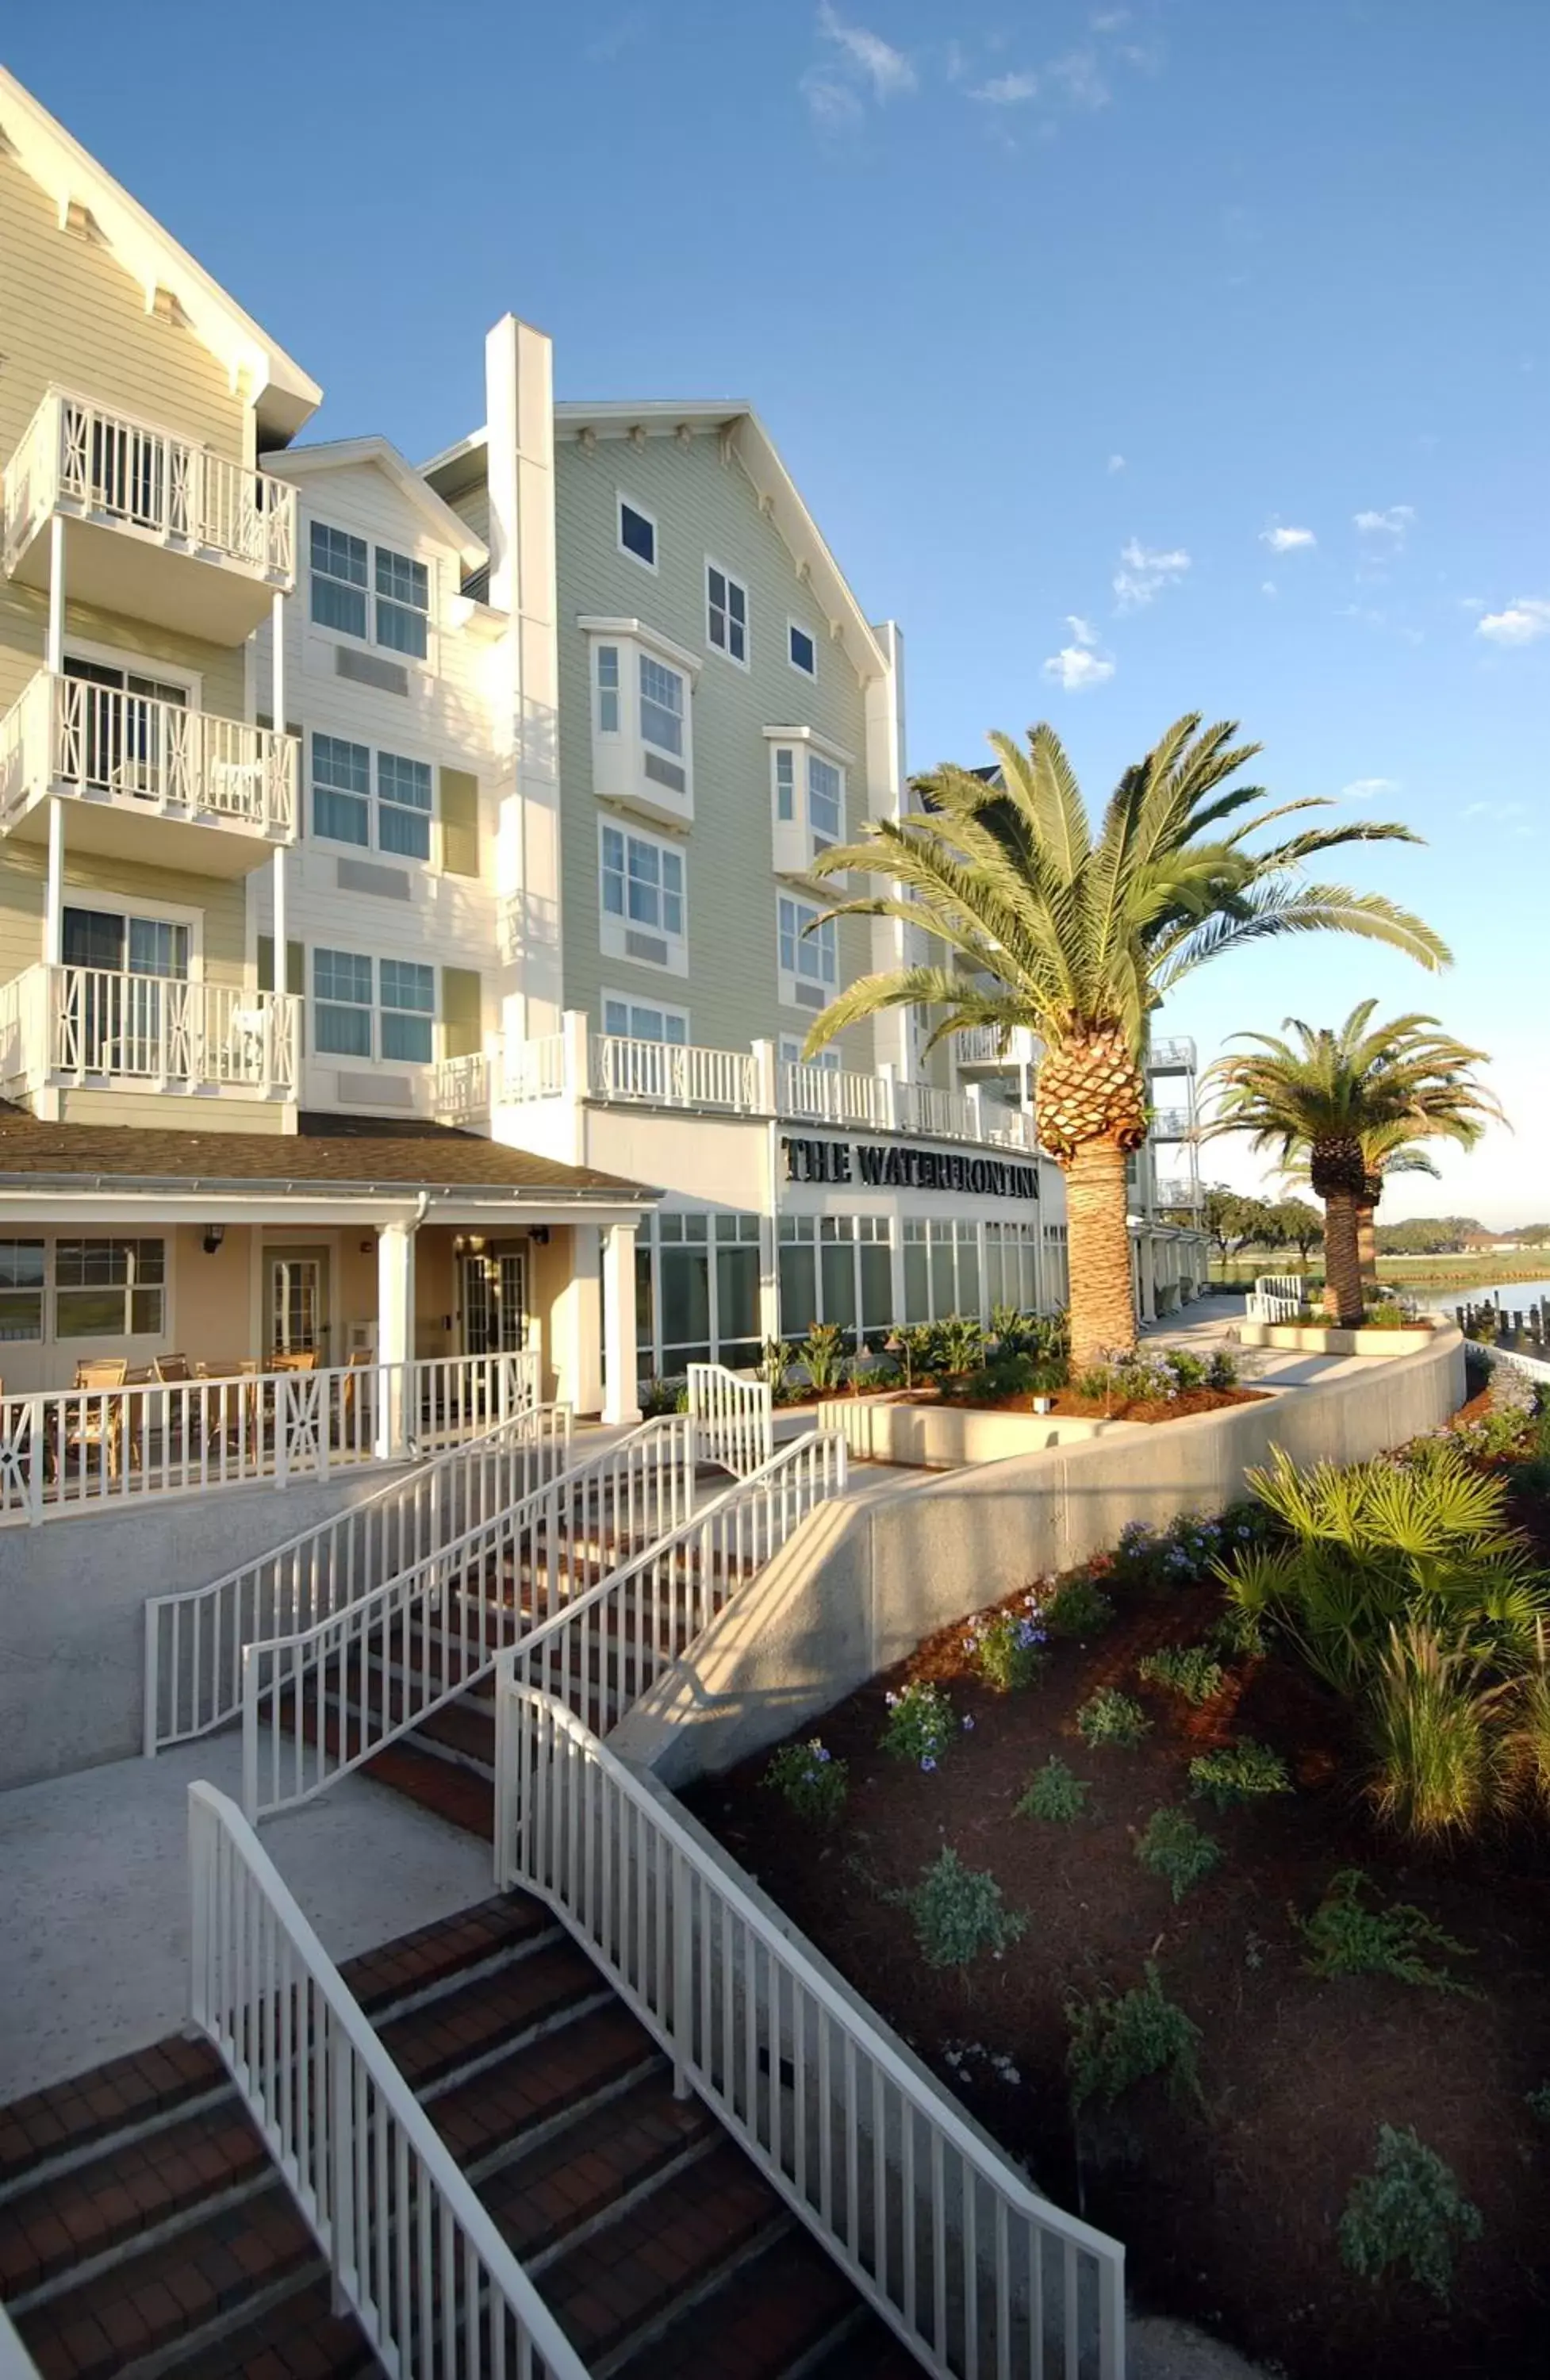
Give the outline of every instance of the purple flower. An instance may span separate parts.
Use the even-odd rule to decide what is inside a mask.
[[[926,1772],[934,1772],[938,1765],[935,1758],[928,1755],[922,1757],[920,1764],[921,1769]]]
[[[975,1726],[975,1721],[972,1715],[965,1714],[962,1721],[963,1730],[967,1731],[972,1731]]]

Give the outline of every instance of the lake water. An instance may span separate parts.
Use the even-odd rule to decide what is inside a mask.
[[[1431,1307],[1451,1314],[1457,1305],[1466,1304],[1498,1303],[1505,1311],[1527,1312],[1530,1307],[1550,1300],[1550,1280],[1537,1280],[1448,1289],[1429,1288],[1414,1292],[1420,1301]]]

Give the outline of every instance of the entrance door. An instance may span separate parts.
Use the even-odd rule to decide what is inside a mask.
[[[65,969],[62,1025],[63,1063],[75,1071],[173,1077],[188,1074],[188,1000],[166,987],[188,978],[192,933],[185,923],[66,906],[61,923]]]
[[[466,1253],[459,1257],[459,1298],[462,1319],[463,1354],[472,1355],[520,1351],[526,1344],[527,1317],[527,1250],[517,1248],[478,1254]]]
[[[292,1356],[310,1354],[319,1368],[327,1365],[329,1335],[329,1257],[326,1248],[266,1248],[264,1257],[267,1290],[266,1330],[268,1354]]]
[[[187,687],[113,665],[66,656],[63,674],[79,688],[70,696],[66,722],[74,739],[69,773],[79,775],[92,791],[127,793],[138,798],[165,799],[174,765],[176,722],[169,718],[169,710],[186,710],[188,698]]]

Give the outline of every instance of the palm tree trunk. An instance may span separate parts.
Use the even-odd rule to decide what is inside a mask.
[[[1377,1281],[1375,1234],[1375,1208],[1371,1205],[1362,1201],[1356,1208],[1356,1224],[1360,1269],[1364,1291],[1375,1289]]]
[[[1362,1312],[1362,1271],[1358,1240],[1358,1201],[1350,1192],[1331,1192],[1326,1201],[1325,1255],[1326,1266],[1325,1308],[1328,1320],[1339,1327],[1355,1327],[1360,1324]]]
[[[1102,1351],[1132,1348],[1137,1338],[1127,1215],[1126,1156],[1113,1139],[1096,1138],[1079,1143],[1065,1167],[1072,1373],[1091,1365]]]

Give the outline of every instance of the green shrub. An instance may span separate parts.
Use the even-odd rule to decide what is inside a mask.
[[[766,1788],[779,1792],[795,1815],[817,1825],[830,1826],[837,1820],[847,1798],[849,1779],[847,1763],[834,1758],[817,1737],[805,1742],[784,1745],[772,1755],[761,1781]]]
[[[1205,1387],[1208,1377],[1209,1365],[1206,1359],[1182,1348],[1170,1348],[1164,1351],[1163,1359],[1170,1369],[1181,1391]]]
[[[1240,1379],[1240,1369],[1237,1358],[1223,1350],[1217,1350],[1212,1355],[1207,1371],[1205,1385],[1213,1390],[1226,1390],[1238,1387]]]
[[[1412,1904],[1394,1901],[1386,1908],[1366,1905],[1373,1888],[1363,1870],[1350,1868],[1337,1872],[1310,1919],[1293,1918],[1311,1952],[1304,1963],[1320,1979],[1368,1973],[1381,1974],[1411,1985],[1472,1997],[1469,1987],[1426,1957],[1428,1951],[1459,1958],[1473,1955]]]
[[[934,1772],[960,1728],[946,1693],[937,1683],[914,1681],[897,1693],[890,1691],[885,1697],[889,1715],[879,1747],[897,1759],[912,1761],[927,1773]],[[966,1718],[962,1726],[973,1726]]]
[[[1411,2277],[1447,2304],[1450,2301],[1456,2247],[1481,2238],[1484,2225],[1479,2209],[1463,2198],[1454,2173],[1434,2151],[1424,2145],[1411,2128],[1400,2131],[1382,2123],[1372,2173],[1358,2178],[1350,2193],[1338,2229],[1339,2253],[1348,2270],[1377,2282],[1396,2265],[1407,2265]]]
[[[843,1329],[836,1323],[814,1323],[798,1351],[812,1390],[822,1393],[829,1392],[842,1384],[846,1359]]]
[[[1154,1813],[1135,1844],[1135,1858],[1148,1872],[1160,1876],[1169,1885],[1175,1904],[1181,1902],[1188,1890],[1222,1862],[1223,1854],[1219,1844],[1197,1827],[1186,1811],[1161,1807]]]
[[[1135,1748],[1150,1730],[1151,1723],[1138,1703],[1114,1688],[1102,1688],[1094,1693],[1076,1713],[1077,1730],[1091,1746],[1116,1745],[1124,1748]]]
[[[1064,1367],[1059,1361],[1028,1354],[997,1354],[984,1366],[964,1374],[953,1386],[956,1400],[972,1404],[999,1404],[1020,1395],[1054,1392],[1064,1385]]]
[[[1052,1636],[1086,1639],[1108,1626],[1114,1617],[1114,1604],[1089,1577],[1077,1573],[1060,1582],[1041,1597],[1044,1624]]]
[[[792,1364],[792,1351],[789,1345],[776,1339],[768,1339],[763,1343],[758,1373],[764,1383],[770,1388],[773,1401],[779,1402],[783,1399],[787,1387],[787,1378]]]
[[[1005,1609],[972,1618],[963,1640],[963,1649],[987,1682],[1005,1693],[1032,1684],[1047,1660],[1047,1633],[1040,1613],[1036,1592],[1029,1593],[1021,1610]]]
[[[1205,1641],[1213,1651],[1230,1659],[1262,1658],[1267,1648],[1263,1623],[1255,1614],[1229,1603],[1207,1631]]]
[[[1176,1693],[1192,1705],[1199,1706],[1214,1699],[1223,1689],[1224,1672],[1207,1646],[1198,1645],[1187,1647],[1169,1647],[1143,1658],[1136,1667],[1140,1681],[1156,1684]]]
[[[1368,1794],[1378,1818],[1417,1842],[1470,1837],[1503,1794],[1509,1747],[1492,1724],[1503,1707],[1503,1688],[1482,1683],[1482,1661],[1461,1648],[1447,1648],[1435,1629],[1414,1621],[1392,1631],[1369,1693],[1365,1730],[1371,1755]]]
[[[909,1909],[922,1958],[933,1968],[965,1968],[985,1950],[999,1953],[1023,1937],[1028,1922],[1024,1913],[1006,1910],[999,1884],[990,1873],[966,1868],[951,1846],[945,1846],[936,1861],[922,1871],[920,1882],[912,1892],[892,1896]]]
[[[1208,1799],[1218,1811],[1263,1796],[1290,1792],[1292,1789],[1285,1762],[1274,1751],[1249,1739],[1192,1758],[1188,1768],[1193,1794]]]
[[[920,1381],[929,1378],[940,1368],[940,1352],[935,1326],[924,1323],[895,1330],[885,1343],[888,1352],[897,1363],[905,1389],[912,1390]]]
[[[938,1321],[936,1328],[942,1369],[951,1375],[969,1373],[980,1364],[984,1351],[984,1334],[979,1321],[974,1317],[954,1314]]]
[[[1537,2121],[1550,2125],[1550,2082],[1546,2082],[1525,2095],[1525,2104]]]
[[[1072,1998],[1065,2010],[1070,2035],[1067,2064],[1072,2107],[1077,2110],[1095,2098],[1110,2107],[1139,2082],[1156,2075],[1164,2078],[1171,2096],[1201,2097],[1197,2057],[1201,2031],[1164,1993],[1156,1962],[1146,1961],[1144,1984],[1120,1996],[1107,1990],[1089,1999]]]
[[[1072,1822],[1084,1815],[1091,1789],[1059,1758],[1051,1755],[1043,1767],[1031,1777],[1024,1791],[1014,1806],[1014,1815],[1061,1823]]]

